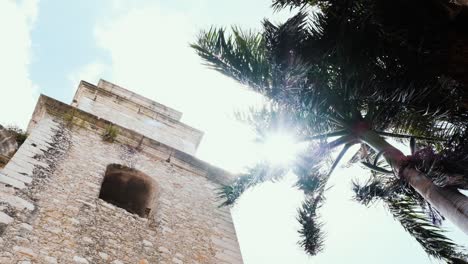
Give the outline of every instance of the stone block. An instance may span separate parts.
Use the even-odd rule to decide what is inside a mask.
[[[15,246],[14,245],[13,250],[17,253],[26,256],[30,258],[36,258],[37,256],[37,255],[33,250],[33,249],[25,247]]]
[[[89,261],[85,258],[78,256],[74,256],[73,259],[74,263],[83,264],[89,264]]]
[[[8,224],[7,225],[13,222],[14,220],[13,218],[3,212],[0,212],[0,223],[4,224]]]
[[[2,183],[13,186],[14,187],[20,189],[22,189],[26,187],[26,185],[22,182],[13,178],[12,178],[0,173],[0,183]]]
[[[0,201],[6,203],[15,208],[19,210],[28,209],[28,210],[32,210],[34,209],[34,205],[31,203],[21,198],[11,194],[0,192]]]

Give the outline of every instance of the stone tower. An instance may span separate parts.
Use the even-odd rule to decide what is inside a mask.
[[[219,186],[230,181],[232,175],[193,157],[203,133],[180,122],[181,113],[111,83],[102,80],[96,85],[81,81],[71,106],[46,96],[40,96],[28,128],[29,137],[0,172],[0,264],[16,263],[168,263],[243,263],[229,209],[219,207],[216,192]]]

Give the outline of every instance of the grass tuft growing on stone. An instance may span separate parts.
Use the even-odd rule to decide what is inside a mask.
[[[104,141],[110,142],[111,143],[115,141],[116,137],[117,137],[119,132],[117,127],[112,126],[112,124],[110,124],[106,129],[106,130],[102,137]]]

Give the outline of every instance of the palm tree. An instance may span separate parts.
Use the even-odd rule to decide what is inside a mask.
[[[300,232],[303,238],[301,243],[307,252],[314,255],[322,249],[323,241],[318,211],[325,200],[326,185],[334,169],[352,145],[361,144],[361,151],[354,156],[373,172],[372,180],[363,185],[355,184],[356,200],[366,204],[378,199],[384,201],[394,216],[403,226],[422,246],[427,253],[450,263],[465,263],[466,256],[444,235],[437,225],[443,214],[468,234],[468,198],[457,190],[467,188],[468,135],[466,127],[466,112],[460,111],[462,101],[457,84],[448,79],[440,78],[413,81],[408,77],[400,79],[394,77],[399,73],[385,73],[386,60],[369,60],[381,55],[371,48],[372,38],[358,45],[347,38],[347,26],[342,26],[343,22],[336,19],[329,19],[322,13],[313,13],[314,21],[309,20],[310,14],[300,12],[282,24],[276,25],[265,19],[263,31],[259,33],[232,28],[232,35],[227,34],[225,30],[213,28],[201,33],[193,47],[209,67],[239,81],[270,100],[269,106],[257,112],[252,112],[248,119],[261,131],[287,126],[298,138],[311,142],[310,147],[292,166],[298,178],[297,186],[304,192],[306,198],[299,212],[298,219],[302,225]],[[274,180],[282,177],[287,170],[262,163],[241,176],[231,185],[223,187],[220,194],[225,200],[224,205],[232,205],[244,190],[266,180]],[[386,141],[385,137],[411,138],[412,155],[406,156],[399,150]],[[332,151],[342,148],[335,160],[328,164]],[[362,26],[357,28],[362,38],[366,38],[366,28]],[[337,42],[336,32],[343,33]]]

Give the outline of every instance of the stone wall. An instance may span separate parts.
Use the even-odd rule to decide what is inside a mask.
[[[175,155],[169,163],[163,158],[118,142],[108,143],[103,141],[100,134],[83,126],[65,122],[42,111],[43,116],[34,126],[29,137],[12,159],[0,176],[0,263],[190,263],[242,263],[241,257],[229,209],[218,207],[219,203],[216,198],[216,189],[220,186],[199,172],[200,168],[188,169],[177,164],[186,164]],[[107,165],[115,163],[135,168],[154,179],[159,188],[155,209],[148,218],[141,218],[97,198]]]
[[[22,247],[23,244],[32,240],[37,240],[37,237],[30,237],[28,232],[32,227],[30,224],[34,219],[38,212],[37,202],[38,200],[37,194],[42,192],[44,188],[48,183],[50,175],[55,171],[56,165],[64,156],[70,146],[67,134],[59,124],[51,120],[43,120],[29,136],[14,156],[0,173],[0,263],[17,263],[16,258],[25,254],[31,258],[37,257],[37,253],[33,252],[30,248]]]

